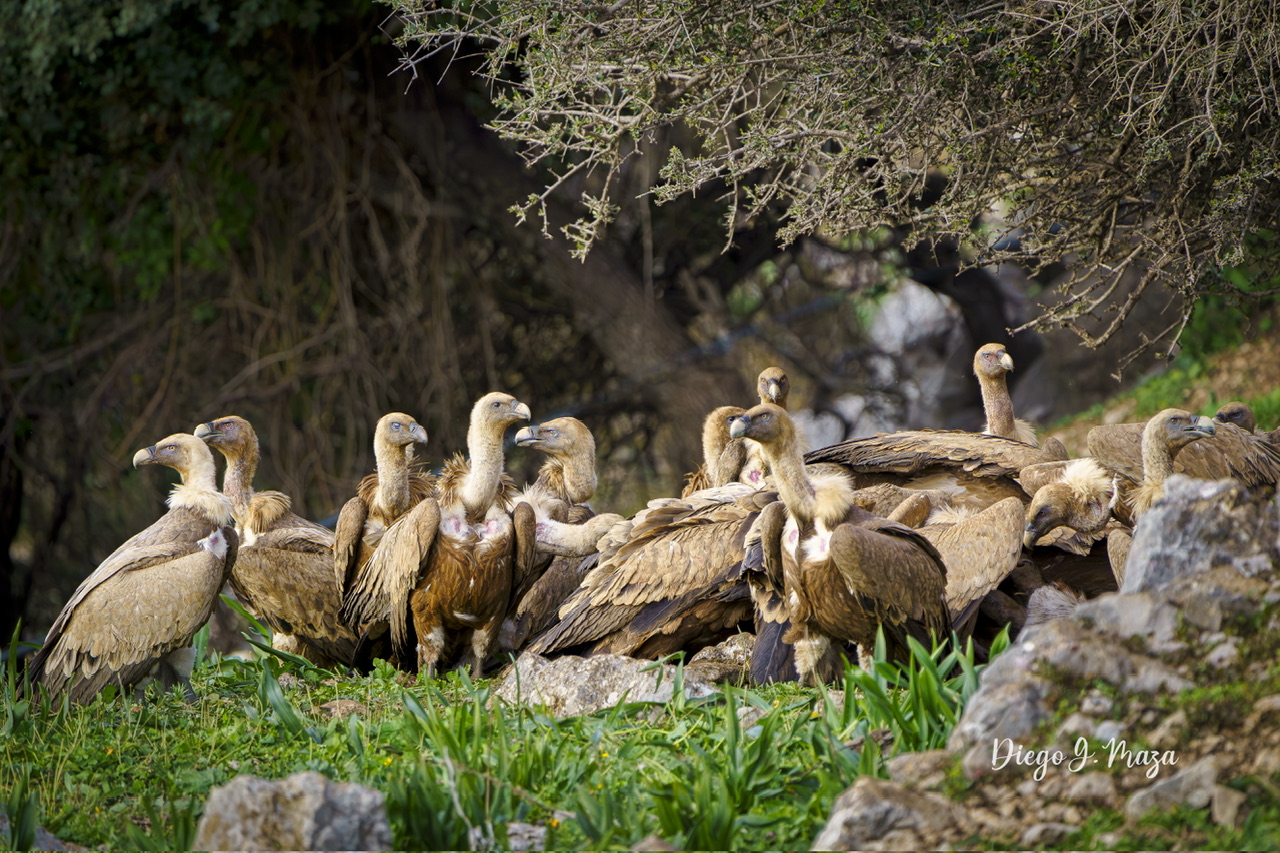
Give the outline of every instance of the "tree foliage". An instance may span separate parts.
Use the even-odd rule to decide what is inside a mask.
[[[562,228],[585,254],[618,212],[631,163],[645,151],[659,150],[664,163],[642,189],[658,202],[713,191],[723,200],[728,241],[743,224],[774,213],[783,217],[780,241],[910,224],[914,234],[956,241],[973,264],[1070,262],[1064,297],[1036,323],[1066,322],[1094,346],[1112,337],[1135,302],[1162,285],[1185,297],[1187,309],[1168,331],[1180,331],[1195,297],[1211,288],[1253,290],[1277,272],[1276,253],[1249,251],[1251,240],[1274,238],[1280,195],[1280,9],[1269,0],[1003,0],[951,0],[943,3],[801,0],[494,0],[485,3],[400,0],[406,67],[415,68],[428,57],[479,54],[499,112],[490,124],[549,174],[545,191],[523,200],[517,211],[554,228],[545,204],[556,187],[569,187],[581,198],[582,215]],[[1212,274],[1220,265],[1247,263],[1245,283]],[[1075,321],[1101,315],[1110,321],[1090,329]]]

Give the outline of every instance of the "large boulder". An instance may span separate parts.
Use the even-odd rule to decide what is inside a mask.
[[[618,655],[601,655],[588,657],[564,656],[553,659],[527,652],[522,654],[494,691],[496,697],[509,703],[546,707],[547,711],[558,717],[578,716],[615,706],[622,701],[666,704],[674,697],[679,668],[673,665],[635,659]],[[683,695],[688,698],[703,698],[719,692],[712,682],[694,672],[684,671],[681,680]]]
[[[861,777],[836,800],[830,819],[813,843],[812,850],[918,850],[939,849],[951,846],[955,839],[967,834],[969,827],[962,807],[940,795],[912,790],[894,782],[870,777]]]
[[[390,849],[393,841],[382,793],[356,784],[333,782],[317,772],[302,772],[276,782],[242,774],[211,792],[195,838],[195,849],[224,851],[289,850],[325,851]]]

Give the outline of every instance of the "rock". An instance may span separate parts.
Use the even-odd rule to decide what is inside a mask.
[[[659,836],[655,835],[648,835],[629,849],[633,851],[674,851],[678,849]]]
[[[1239,810],[1247,798],[1244,792],[1222,785],[1215,785],[1211,802],[1211,815],[1215,824],[1230,828],[1236,828],[1240,822]]]
[[[1179,611],[1174,605],[1158,600],[1150,594],[1140,592],[1126,595],[1108,594],[1081,604],[1076,608],[1075,617],[1086,627],[1096,627],[1105,632],[1120,638],[1141,637],[1145,639],[1149,648],[1159,651],[1174,643]]]
[[[755,638],[750,634],[739,633],[717,645],[704,648],[695,655],[685,667],[685,676],[699,678],[711,683],[744,683],[749,676],[751,656],[754,648]]]
[[[42,851],[83,851],[87,848],[61,841],[42,827],[36,827],[33,850]],[[4,807],[0,807],[0,837],[9,832],[8,819],[2,812]]]
[[[1280,525],[1280,516],[1274,503],[1251,500],[1247,488],[1233,480],[1203,481],[1175,475],[1166,480],[1165,497],[1145,514],[1135,529],[1122,591],[1127,593],[1168,587],[1180,578],[1195,575],[1223,565],[1230,565],[1243,576],[1250,577],[1271,569],[1275,562]]]
[[[1084,714],[1097,717],[1103,717],[1109,715],[1114,705],[1114,701],[1096,688],[1091,690],[1081,701],[1080,711]]]
[[[508,849],[514,853],[522,851],[545,851],[546,827],[513,821],[507,824]]]
[[[1115,798],[1117,792],[1114,779],[1108,773],[1096,772],[1090,772],[1079,776],[1070,783],[1064,795],[1066,799],[1074,802],[1083,801],[1089,801],[1100,805],[1108,803]]]
[[[1147,737],[1147,742],[1153,747],[1159,749],[1171,749],[1183,742],[1183,731],[1187,726],[1188,721],[1184,711],[1178,710],[1166,717]]]
[[[677,667],[618,655],[602,655],[589,657],[563,656],[552,660],[532,653],[523,653],[494,691],[495,697],[508,702],[542,706],[557,717],[579,716],[614,706],[623,701],[665,703],[673,697]],[[703,698],[719,691],[710,682],[685,671],[682,691],[687,698]]]
[[[940,795],[913,791],[894,782],[862,776],[837,798],[828,822],[813,843],[812,850],[877,850],[932,849],[952,846],[953,840],[967,835],[970,830],[966,817],[960,806]]]
[[[941,785],[948,770],[954,761],[954,755],[946,750],[937,749],[921,752],[903,753],[886,761],[886,768],[891,780],[906,787],[918,790],[935,788]]]
[[[1259,603],[1267,594],[1268,584],[1261,579],[1246,577],[1230,565],[1223,565],[1206,572],[1179,578],[1167,590],[1167,598],[1180,607],[1182,618],[1192,625],[1210,631],[1218,632],[1227,618],[1249,618],[1259,610]]]
[[[333,782],[317,772],[307,771],[276,782],[243,774],[210,792],[197,832],[194,847],[201,850],[374,850],[391,848],[392,838],[382,793],[356,784]]]
[[[1237,662],[1239,656],[1237,639],[1229,636],[1225,641],[1215,646],[1211,650],[1204,658],[1204,663],[1219,669],[1231,666]]]
[[[1213,796],[1218,772],[1214,756],[1207,756],[1174,776],[1137,791],[1131,796],[1126,807],[1127,818],[1133,822],[1151,810],[1168,810],[1178,805],[1187,805],[1193,808],[1203,808],[1209,805]]]
[[[1078,827],[1062,823],[1037,823],[1027,828],[1021,835],[1020,844],[1023,848],[1034,848],[1061,844],[1067,836],[1076,831]]]
[[[329,702],[313,707],[312,711],[324,719],[342,718],[354,714],[368,715],[369,711],[367,707],[359,701],[347,699],[336,699]]]

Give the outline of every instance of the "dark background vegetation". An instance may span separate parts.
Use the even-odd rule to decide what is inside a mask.
[[[775,362],[791,372],[802,403],[822,410],[839,394],[894,384],[868,372],[863,305],[904,272],[956,299],[973,343],[1008,339],[1016,307],[991,274],[959,270],[954,245],[898,245],[908,231],[892,224],[856,237],[804,236],[780,250],[781,208],[733,219],[727,249],[720,179],[660,206],[638,197],[657,175],[657,161],[638,155],[619,173],[614,221],[583,262],[571,258],[572,243],[517,224],[510,207],[546,189],[545,175],[526,167],[517,146],[484,129],[496,117],[490,84],[469,74],[477,58],[437,56],[404,73],[391,8],[359,0],[135,0],[33,0],[0,8],[0,610],[0,636],[21,617],[42,627],[93,565],[158,514],[163,487],[153,472],[133,473],[127,463],[136,449],[217,416],[238,413],[254,422],[264,449],[258,484],[291,493],[298,511],[321,520],[333,514],[371,467],[371,426],[387,410],[408,411],[428,427],[430,465],[463,447],[470,402],[488,390],[507,390],[529,403],[537,420],[568,413],[587,421],[600,443],[600,507],[626,512],[654,494],[670,493],[698,460],[698,425],[711,406],[751,401],[754,374]],[[1088,404],[1115,387],[1110,364],[1086,374],[1060,341],[1052,345],[1076,380],[1068,407]],[[553,224],[579,216],[573,184],[546,199]],[[1034,363],[1046,344],[1028,333],[1011,342],[1020,365]],[[527,478],[540,460],[513,451],[512,473]],[[965,387],[955,408],[971,405],[977,387]]]

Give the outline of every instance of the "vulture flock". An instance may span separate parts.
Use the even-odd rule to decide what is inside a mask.
[[[752,680],[825,682],[868,653],[882,631],[890,656],[905,656],[911,636],[925,644],[955,636],[984,653],[997,633],[1058,617],[1078,602],[1122,584],[1131,534],[1174,472],[1273,489],[1280,474],[1277,435],[1255,432],[1253,413],[1241,403],[1226,404],[1213,419],[1169,408],[1144,423],[1098,426],[1087,437],[1090,456],[1074,459],[1054,440],[1039,443],[1031,426],[1015,418],[1005,378],[1014,365],[1002,345],[988,344],[974,356],[988,421],[983,432],[917,430],[855,439],[808,452],[787,409],[788,379],[777,367],[760,374],[758,405],[712,410],[703,425],[704,460],[679,497],[656,499],[630,518],[590,510],[596,480],[594,439],[585,425],[570,416],[520,427],[513,440],[547,455],[536,482],[520,488],[504,470],[504,436],[511,425],[531,421],[530,407],[504,392],[481,396],[471,411],[466,450],[433,475],[414,468],[415,448],[429,439],[423,426],[405,413],[381,417],[374,434],[375,471],[364,478],[330,530],[294,514],[287,495],[252,487],[260,449],[252,426],[240,416],[221,417],[138,452],[133,465],[166,464],[182,474],[163,517],[116,549],[75,591],[29,664],[27,685],[74,702],[90,701],[108,684],[129,691],[153,681],[190,690],[191,638],[209,617],[225,584],[274,632],[274,644],[322,666],[367,671],[377,657],[426,676],[465,665],[477,677],[525,650],[543,655],[612,653],[644,658],[695,652],[743,630],[754,634]],[[215,448],[227,461],[220,491],[216,481]]]

